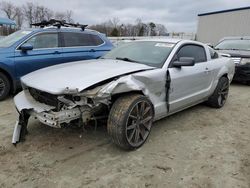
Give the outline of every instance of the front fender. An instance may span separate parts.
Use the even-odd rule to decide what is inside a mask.
[[[10,79],[11,83],[12,81],[13,86],[13,90],[15,91],[17,87],[17,82],[15,76],[15,69],[14,65],[10,64],[12,65],[10,65],[6,63],[0,62],[0,72],[2,72],[6,74]]]
[[[160,101],[165,101],[166,97],[165,89],[166,84],[166,80],[163,78],[166,78],[166,71],[161,69],[154,69],[156,70],[142,71],[142,72],[124,76],[118,79],[111,82],[101,89],[98,93],[98,95],[112,95],[129,92],[138,92],[142,93],[149,98],[154,105],[159,104]]]

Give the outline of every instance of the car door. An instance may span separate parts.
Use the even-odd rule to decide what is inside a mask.
[[[176,67],[171,67],[170,63],[169,71],[171,82],[169,98],[169,103],[170,113],[178,111],[195,104],[203,100],[207,96],[212,80],[212,74],[210,68],[209,61],[207,61],[207,53],[204,46],[193,44],[185,44],[178,50],[173,59],[172,62],[177,60],[181,57],[190,57],[194,58],[195,62],[195,66],[183,66],[178,68]]]
[[[95,59],[100,57],[104,53],[101,51],[104,51],[100,47],[104,42],[101,38],[96,35],[83,33],[84,32],[61,32],[62,37],[64,42],[63,47],[63,56],[66,61],[75,61],[82,60]]]
[[[50,32],[46,33],[43,33],[35,34],[20,45],[19,45],[15,51],[15,63],[17,78],[18,78],[26,74],[36,70],[39,69],[49,66],[58,64],[63,62],[62,52],[62,48],[58,46],[60,46],[59,41],[58,32]],[[21,46],[24,44],[29,44],[33,46],[33,50],[23,51],[21,50]]]

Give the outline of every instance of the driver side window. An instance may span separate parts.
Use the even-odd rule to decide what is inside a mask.
[[[56,33],[43,33],[45,34],[40,34],[36,35],[30,39],[26,42],[24,42],[32,45],[34,49],[51,48],[57,48],[58,46],[58,34]]]
[[[205,51],[203,47],[198,45],[187,45],[183,46],[178,52],[177,55],[177,59],[179,59],[181,57],[190,57],[194,58],[196,64],[197,63],[206,62],[207,60]]]

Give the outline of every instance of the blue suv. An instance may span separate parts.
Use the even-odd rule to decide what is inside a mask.
[[[91,30],[83,28],[56,26],[54,26],[30,29],[22,30],[16,32],[0,40],[0,101],[6,98],[11,92],[15,92],[20,86],[20,77],[38,69],[54,65],[68,62],[98,58],[108,51],[110,51],[113,47],[112,43],[108,40],[104,34]]]

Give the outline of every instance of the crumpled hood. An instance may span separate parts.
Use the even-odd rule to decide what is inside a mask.
[[[127,62],[118,60],[104,59],[100,59],[96,60],[92,60],[74,62],[53,66],[36,71],[25,76],[21,78],[22,83],[26,86],[30,87],[53,94],[64,94],[72,92],[73,93],[79,92],[93,85],[106,80],[112,78],[122,75],[142,70],[146,70],[153,69],[153,67],[141,64]]]

